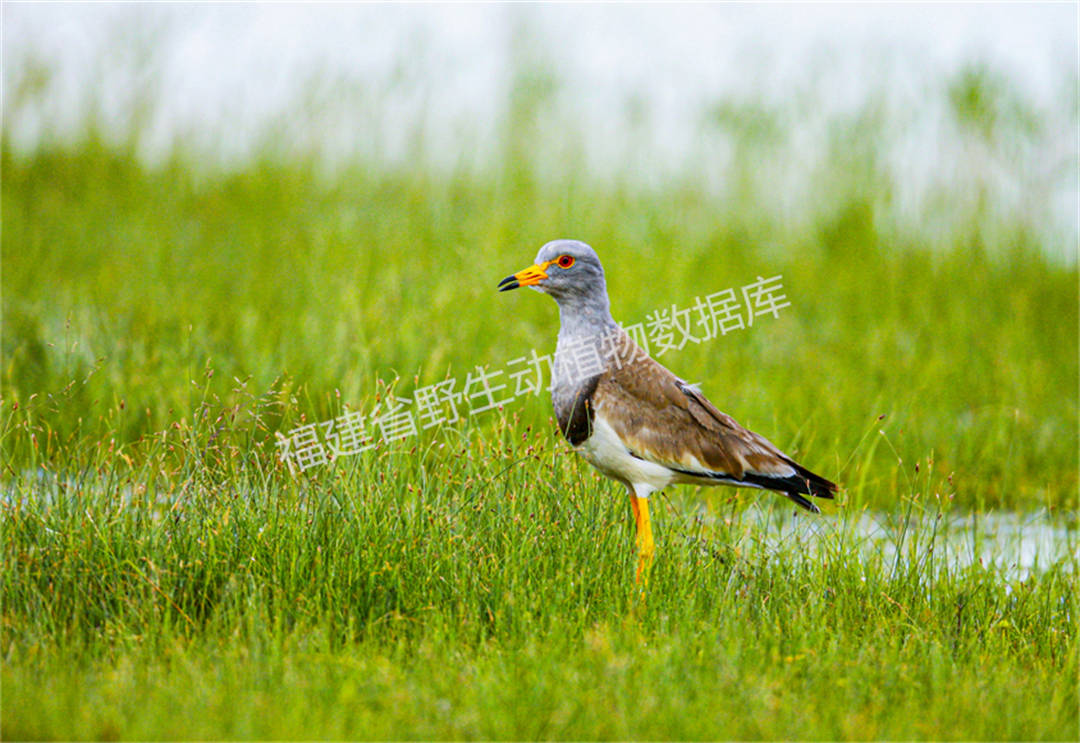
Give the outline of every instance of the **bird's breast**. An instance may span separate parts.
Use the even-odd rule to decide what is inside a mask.
[[[627,448],[615,429],[604,416],[601,410],[594,415],[590,436],[575,448],[581,456],[602,473],[627,485],[647,484],[657,490],[671,483],[676,474],[667,467],[636,456]]]
[[[590,436],[594,414],[593,397],[601,375],[595,375],[577,384],[557,384],[553,387],[552,394],[553,407],[560,430],[566,439],[574,446],[580,445]]]

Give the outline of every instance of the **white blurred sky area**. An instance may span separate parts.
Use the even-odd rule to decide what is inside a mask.
[[[278,147],[316,150],[332,160],[358,155],[396,160],[417,156],[414,142],[423,140],[426,158],[456,167],[482,163],[504,117],[515,74],[530,62],[558,84],[533,126],[543,144],[574,148],[588,172],[632,169],[648,182],[697,167],[703,119],[718,105],[735,103],[795,112],[796,147],[813,148],[831,116],[857,112],[871,100],[884,100],[899,133],[889,155],[912,183],[933,181],[935,170],[972,153],[944,141],[948,83],[973,65],[989,71],[1038,118],[1043,131],[1036,143],[1020,144],[1014,159],[986,165],[1016,176],[1013,190],[1030,191],[1029,179],[1039,180],[1062,231],[1077,235],[1078,3],[592,4],[390,4],[38,3],[2,2],[4,125],[11,145],[21,151],[79,128],[92,101],[109,128],[121,133],[131,126],[131,103],[142,89],[153,93],[153,111],[141,125],[140,151],[151,161],[181,136],[227,164],[273,141]],[[31,60],[45,64],[55,75],[35,106],[20,105],[17,84]],[[567,129],[580,139],[560,143]]]

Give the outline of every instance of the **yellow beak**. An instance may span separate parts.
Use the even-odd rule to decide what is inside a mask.
[[[505,278],[498,285],[499,292],[538,284],[541,280],[549,278],[545,270],[555,261],[549,261],[542,264],[538,264],[531,266]]]

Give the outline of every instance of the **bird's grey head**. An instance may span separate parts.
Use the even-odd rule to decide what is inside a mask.
[[[504,279],[499,285],[500,292],[527,286],[552,296],[561,306],[565,303],[577,304],[604,297],[606,302],[606,287],[603,268],[594,250],[585,243],[574,240],[563,239],[549,242],[539,249],[534,265]]]
[[[559,305],[563,332],[597,332],[614,325],[610,311],[603,268],[594,250],[583,242],[564,239],[547,243],[539,251],[534,265],[505,278],[499,284],[499,291],[505,291],[527,286],[552,296]]]

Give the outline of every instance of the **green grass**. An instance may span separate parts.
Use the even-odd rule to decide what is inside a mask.
[[[983,565],[934,564],[935,538],[926,532],[908,537],[903,562],[865,547],[851,528],[776,545],[764,540],[790,512],[783,506],[758,518],[715,501],[716,521],[698,519],[689,492],[657,505],[660,554],[644,601],[636,593],[626,499],[561,453],[546,428],[520,436],[521,422],[504,417],[494,429],[451,445],[341,460],[340,467],[299,483],[263,467],[256,451],[223,450],[193,430],[176,431],[157,446],[185,448],[206,465],[186,476],[149,465],[135,471],[104,469],[85,481],[22,483],[23,501],[4,508],[4,738],[450,738],[857,738],[1068,739],[1077,730],[1076,553],[1063,552],[1023,579]],[[934,514],[942,499],[914,499],[907,510]]]
[[[315,158],[270,155],[222,173],[200,167],[182,146],[157,169],[137,164],[133,146],[107,146],[96,134],[18,154],[3,140],[2,392],[0,422],[2,550],[0,646],[3,738],[641,738],[1076,739],[1078,269],[1051,233],[1037,229],[1042,213],[1007,219],[989,198],[940,205],[945,221],[905,216],[871,146],[882,133],[842,127],[816,202],[793,214],[769,207],[769,183],[755,181],[760,150],[736,150],[732,191],[718,196],[689,175],[654,189],[540,171],[542,157],[506,133],[508,160],[491,170],[450,172],[353,164],[326,178]],[[783,500],[746,491],[675,489],[655,506],[659,557],[645,598],[634,589],[631,522],[624,494],[576,460],[557,437],[546,399],[520,399],[500,411],[293,476],[275,459],[274,433],[373,405],[395,378],[397,392],[554,347],[556,307],[533,293],[496,294],[496,281],[529,263],[540,244],[560,235],[586,239],[604,259],[616,319],[636,323],[655,310],[779,273],[792,306],[750,328],[660,358],[725,410],[845,487],[839,504],[819,518],[839,525],[816,538],[772,539],[791,514]],[[1004,509],[1036,512],[1071,529],[1061,549],[1028,573],[941,560],[945,534],[903,526]],[[867,547],[854,524],[869,512],[893,522],[901,559]],[[728,111],[755,132],[754,111]]]

